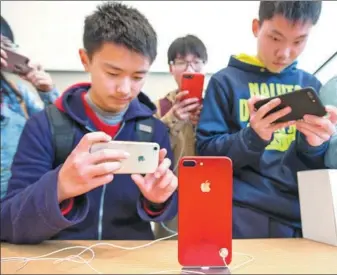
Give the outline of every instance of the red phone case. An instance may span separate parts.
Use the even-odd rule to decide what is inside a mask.
[[[200,102],[202,99],[202,97],[204,85],[204,75],[200,73],[185,73],[182,75],[181,90],[184,91],[189,91],[189,94],[183,97],[183,99],[192,98],[199,98]]]
[[[228,255],[225,259],[227,264],[230,264],[232,257],[232,188],[233,183],[232,160],[226,157],[182,157],[179,163],[179,171],[178,175],[179,179],[178,204],[178,260],[181,265],[185,267],[216,266],[224,266],[224,262],[219,253],[222,248],[228,249]],[[191,167],[192,162],[188,161],[195,161],[195,166]]]

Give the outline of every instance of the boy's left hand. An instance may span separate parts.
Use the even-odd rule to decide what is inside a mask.
[[[142,175],[136,174],[131,175],[133,180],[139,188],[144,197],[149,201],[155,203],[164,203],[167,201],[177,188],[178,184],[177,178],[174,174],[170,169],[171,161],[167,158],[165,158],[167,153],[166,149],[161,149],[159,155],[159,164],[157,169],[154,174],[148,174],[143,177]]]
[[[331,106],[327,106],[326,109],[329,115],[328,117],[320,117],[309,115],[304,116],[304,120],[296,122],[296,126],[297,130],[304,134],[309,145],[316,147],[321,145],[325,142],[328,141],[335,132],[336,131],[335,126],[337,122],[337,108]]]

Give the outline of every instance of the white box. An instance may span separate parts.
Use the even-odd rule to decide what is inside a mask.
[[[332,245],[337,246],[337,169],[328,169],[326,170],[320,170],[302,171],[297,173],[299,191],[300,205],[302,224],[303,238]]]

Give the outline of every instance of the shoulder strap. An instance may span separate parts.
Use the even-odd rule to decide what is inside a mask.
[[[50,124],[53,141],[54,153],[55,154],[54,161],[55,166],[63,163],[71,152],[72,150],[75,135],[73,125],[74,124],[67,114],[61,111],[53,104],[50,104],[46,109],[47,114]]]
[[[163,98],[159,100],[160,109],[160,113],[161,117],[165,116],[168,111],[172,108],[172,102],[166,97]]]
[[[154,117],[151,116],[146,118],[140,119],[136,122],[136,131],[138,138],[139,141],[146,142],[151,142],[153,138],[154,128]]]

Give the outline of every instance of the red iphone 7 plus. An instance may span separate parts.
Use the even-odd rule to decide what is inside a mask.
[[[202,97],[204,86],[204,75],[200,73],[185,73],[182,75],[181,90],[184,91],[189,91],[189,94],[183,97],[183,99],[192,98],[197,98],[201,101],[202,101]]]
[[[179,163],[178,220],[178,259],[180,264],[185,267],[205,267],[224,266],[223,257],[220,256],[220,251],[228,252],[225,258],[226,264],[230,264],[232,257],[232,186],[233,183],[232,160],[226,157],[182,157]]]

